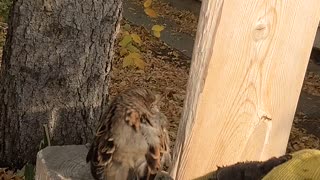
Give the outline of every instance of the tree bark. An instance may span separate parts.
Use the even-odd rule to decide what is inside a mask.
[[[20,167],[27,162],[35,162],[40,142],[43,138],[43,124],[48,124],[52,145],[82,144],[91,141],[100,116],[108,101],[108,86],[113,50],[114,41],[118,30],[122,7],[121,0],[45,0],[41,1],[29,0],[15,0],[10,15],[8,32],[0,74],[0,166],[11,166]]]

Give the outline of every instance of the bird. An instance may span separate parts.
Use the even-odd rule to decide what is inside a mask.
[[[142,180],[153,180],[158,172],[163,171],[163,168],[171,166],[170,141],[167,125],[167,117],[160,110],[161,96],[148,88],[131,87],[118,94],[113,100],[100,118],[98,127],[86,157],[87,163],[90,163],[90,171],[95,180],[123,180],[127,179]]]

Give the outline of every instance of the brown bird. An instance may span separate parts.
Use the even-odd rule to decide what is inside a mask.
[[[100,180],[106,179],[107,180],[142,179],[153,179],[156,175],[156,173],[162,170],[163,166],[170,166],[171,160],[169,144],[170,142],[167,129],[167,118],[160,110],[160,96],[150,90],[142,88],[132,88],[117,95],[111,103],[101,119],[101,123],[97,131],[93,142],[87,155],[87,162],[90,162],[91,173],[95,179]]]

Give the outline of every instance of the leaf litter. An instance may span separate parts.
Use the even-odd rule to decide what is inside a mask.
[[[299,125],[301,122],[308,121],[314,121],[319,123],[320,121],[320,117],[317,118],[319,119],[313,119],[301,112],[297,112],[295,116],[293,121],[293,125],[291,131],[287,148],[287,153],[290,153],[304,149],[310,148],[313,149],[320,149],[320,141],[319,137],[318,137],[313,134],[307,132],[306,129],[300,127]]]
[[[173,142],[175,139],[179,121],[182,110],[184,97],[186,92],[186,86],[188,78],[188,73],[190,65],[190,59],[177,50],[173,49],[149,33],[151,32],[143,27],[131,24],[124,19],[122,19],[120,31],[116,40],[116,45],[120,41],[123,33],[126,29],[122,27],[127,27],[130,25],[129,33],[134,34],[140,37],[141,46],[139,47],[140,53],[134,55],[145,61],[144,69],[127,66],[123,67],[123,61],[130,61],[123,57],[124,51],[120,46],[115,46],[115,53],[112,70],[111,72],[110,93],[111,98],[122,90],[132,86],[139,87],[146,87],[159,92],[163,95],[163,104],[162,108],[168,117],[169,123],[169,132],[170,138]],[[163,30],[162,27],[156,27],[156,30]],[[177,53],[180,58],[176,58]],[[171,143],[172,147],[175,143]]]
[[[304,79],[304,83],[302,89],[304,91],[308,93],[309,94],[316,96],[320,96],[320,74],[319,74],[312,72],[307,72]]]

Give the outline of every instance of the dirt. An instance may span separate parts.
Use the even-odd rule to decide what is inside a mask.
[[[296,113],[296,115],[294,119],[292,128],[291,132],[287,149],[288,154],[289,153],[297,151],[303,149],[311,148],[312,149],[320,149],[320,142],[319,137],[315,136],[314,134],[308,133],[306,129],[302,128],[301,127],[301,123],[314,123],[315,128],[316,128],[320,127],[319,124],[319,119],[314,119],[310,118],[306,115],[304,113],[298,112],[300,113]]]
[[[309,94],[316,96],[320,96],[320,75],[314,72],[307,72],[305,76],[304,84],[302,90],[308,93]]]
[[[142,38],[141,53],[147,65],[144,71],[131,67],[122,68],[123,59],[120,55],[120,47],[116,46],[115,51],[115,58],[114,58],[111,76],[110,91],[111,98],[121,91],[130,87],[146,87],[158,92],[163,96],[162,102],[164,103],[162,107],[169,120],[169,133],[171,140],[174,141],[178,126],[186,92],[186,86],[188,78],[188,73],[190,65],[190,59],[178,51],[171,48],[150,34],[149,31],[142,27],[131,24],[131,30],[128,32],[137,34]],[[116,41],[116,45],[120,41],[124,30],[122,28]],[[127,21],[123,20],[122,25],[127,24]]]

